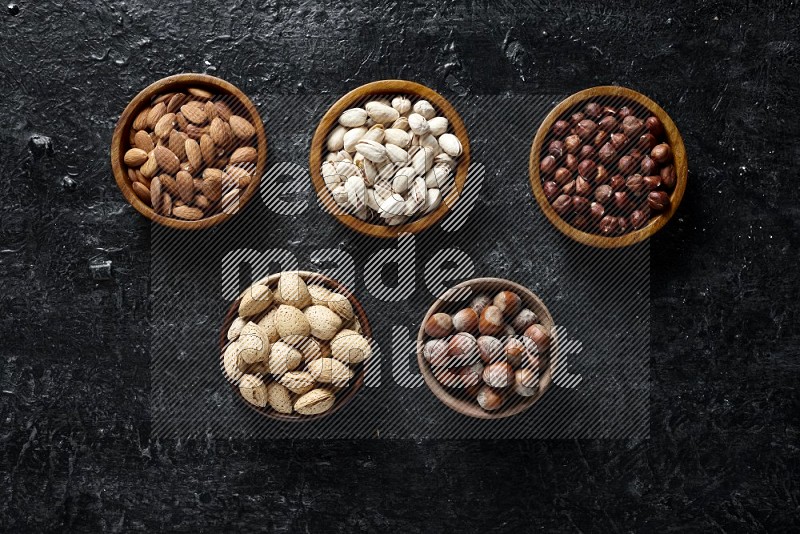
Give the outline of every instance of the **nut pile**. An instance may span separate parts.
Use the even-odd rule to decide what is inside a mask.
[[[413,102],[409,97],[400,95],[390,99],[380,98],[367,102],[365,106],[348,109],[340,115],[337,126],[329,133],[327,140],[327,154],[321,169],[322,176],[336,203],[345,210],[362,220],[381,225],[399,225],[435,210],[453,187],[453,173],[463,149],[460,139],[451,132],[448,118],[439,115],[431,103],[423,99]]]
[[[430,337],[423,345],[423,356],[430,365],[434,376],[443,386],[476,402],[485,411],[493,411],[538,393],[540,357],[550,347],[550,334],[533,311],[524,307],[519,295],[511,291],[501,291],[495,295],[480,294],[473,299],[468,306],[451,315],[443,312],[432,314],[424,326],[424,333]]]
[[[124,163],[133,190],[138,197],[160,215],[186,220],[198,220],[220,212],[233,213],[237,212],[240,194],[251,182],[256,169],[257,155],[254,124],[240,114],[241,104],[229,105],[233,97],[218,95],[202,88],[191,88],[184,92],[162,94],[153,99],[151,105],[140,112],[134,120],[129,138],[130,148],[124,155]]]
[[[296,272],[283,272],[274,291],[258,282],[245,291],[239,304],[238,315],[227,332],[228,343],[223,354],[223,369],[229,380],[237,384],[242,395],[249,403],[261,408],[269,406],[277,412],[284,414],[314,415],[326,412],[334,405],[337,392],[347,387],[354,374],[353,367],[371,357],[370,341],[361,334],[361,326],[349,300],[343,295],[320,285],[306,283]]]
[[[655,216],[670,208],[670,194],[676,186],[677,178],[671,146],[667,143],[663,123],[644,109],[633,104],[618,108],[591,101],[553,124],[544,144],[540,159],[540,171],[543,182],[543,191],[555,211],[574,227],[587,232],[608,236],[620,235],[642,228]]]

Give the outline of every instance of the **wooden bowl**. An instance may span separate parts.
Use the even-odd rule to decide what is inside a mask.
[[[470,146],[466,128],[462,120],[454,108],[446,99],[430,88],[414,82],[403,80],[380,80],[363,85],[351,91],[338,100],[323,117],[316,130],[311,143],[310,160],[310,171],[313,185],[320,200],[327,210],[344,225],[365,235],[382,238],[394,238],[404,233],[419,233],[440,221],[455,204],[461,195],[465,185],[470,161]],[[360,105],[373,96],[392,95],[403,94],[428,100],[449,121],[452,133],[456,135],[462,143],[463,153],[459,156],[455,174],[455,187],[442,201],[441,205],[434,211],[405,224],[394,226],[386,226],[373,224],[363,221],[352,215],[338,205],[326,185],[321,173],[321,165],[327,149],[326,144],[329,133],[335,127],[342,112],[356,105]]]
[[[444,293],[430,308],[421,323],[417,338],[417,359],[420,370],[426,384],[438,399],[450,408],[466,416],[482,419],[500,419],[516,415],[528,409],[543,396],[552,383],[552,375],[556,364],[557,344],[553,318],[540,298],[524,286],[508,280],[497,278],[479,278],[466,281],[454,286]],[[530,309],[536,313],[540,322],[551,334],[550,348],[540,357],[539,380],[539,391],[531,397],[523,397],[510,393],[517,401],[496,411],[485,411],[473,400],[468,400],[456,394],[454,390],[446,388],[434,377],[431,367],[423,355],[424,342],[432,338],[424,333],[424,326],[432,315],[439,312],[453,313],[467,306],[468,298],[463,297],[466,288],[472,289],[470,298],[478,294],[485,293],[493,297],[497,293],[504,290],[512,291],[521,297],[523,306]]]
[[[559,231],[576,241],[590,246],[602,248],[614,248],[632,245],[648,238],[665,226],[677,209],[685,192],[687,179],[687,160],[684,143],[676,126],[667,113],[657,104],[645,96],[628,88],[613,86],[601,86],[584,90],[571,95],[555,107],[547,116],[539,128],[533,141],[529,161],[529,174],[531,186],[537,201],[546,216]],[[659,119],[664,125],[666,139],[672,150],[677,179],[676,185],[670,197],[671,202],[668,210],[652,218],[644,227],[620,236],[610,237],[584,232],[574,227],[556,213],[549,200],[545,197],[540,172],[540,155],[547,136],[554,122],[585,101],[592,99],[601,99],[609,103],[614,100],[629,103],[640,106]]]
[[[220,213],[195,221],[183,220],[160,215],[138,197],[133,190],[123,162],[123,156],[130,147],[129,136],[134,120],[143,109],[150,105],[152,99],[161,94],[187,89],[191,87],[205,88],[212,92],[232,98],[239,107],[239,114],[246,112],[256,131],[257,153],[256,171],[250,183],[239,199],[237,214],[258,190],[261,177],[265,172],[267,151],[266,134],[258,111],[246,95],[238,88],[226,81],[209,75],[196,73],[184,73],[163,78],[147,87],[134,97],[122,113],[114,131],[111,144],[111,164],[117,184],[128,202],[140,213],[151,220],[168,227],[183,230],[193,230],[207,228],[221,223],[235,214]]]
[[[353,377],[345,389],[336,393],[336,399],[334,405],[327,411],[317,415],[285,414],[274,411],[268,405],[262,409],[250,403],[243,398],[237,384],[231,383],[233,393],[248,407],[266,417],[277,420],[292,422],[305,422],[317,420],[331,415],[340,410],[353,399],[364,383],[368,360],[352,367]],[[365,312],[362,306],[349,289],[337,281],[320,274],[304,271],[298,271],[299,276],[306,282],[322,285],[347,297],[361,326],[361,332],[366,338],[371,339],[372,331]],[[229,343],[227,333],[232,323],[238,315],[238,308],[241,300],[240,296],[229,308],[224,319],[220,335],[220,371],[224,374],[223,355]],[[267,285],[272,291],[276,289],[280,273],[276,273],[256,282]],[[263,377],[265,383],[269,383],[273,380],[268,377]]]

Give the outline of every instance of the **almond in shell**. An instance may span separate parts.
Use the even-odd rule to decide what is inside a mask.
[[[308,363],[307,367],[308,371],[316,381],[328,384],[333,384],[337,386],[343,386],[347,384],[354,374],[349,367],[337,359],[331,358],[319,358]]]
[[[275,382],[271,382],[267,387],[268,402],[271,408],[279,413],[290,414],[293,412],[293,406],[290,392],[286,387],[279,383]]]
[[[292,371],[284,373],[279,379],[279,382],[290,391],[296,394],[304,394],[314,388],[315,382],[313,377],[309,372],[301,371]]]
[[[355,365],[364,361],[372,355],[371,346],[368,340],[359,333],[352,330],[345,329],[336,334],[330,342],[332,357],[337,360],[351,365]]]
[[[239,386],[240,392],[246,401],[258,407],[265,407],[268,401],[268,396],[267,387],[261,378],[250,374],[242,376]]]
[[[204,213],[201,209],[184,205],[173,207],[172,212],[173,215],[181,219],[195,221],[203,218]]]
[[[269,357],[269,371],[274,375],[281,375],[298,367],[302,361],[302,355],[297,349],[282,341],[278,341],[271,346]]]
[[[281,304],[277,309],[275,316],[275,323],[278,333],[281,338],[285,338],[291,336],[308,336],[310,333],[310,326],[305,316],[301,310],[292,306]]]
[[[273,295],[271,290],[267,286],[260,284],[254,284],[243,293],[239,306],[238,311],[240,317],[251,317],[260,313],[268,308],[273,303]]]
[[[294,410],[298,413],[304,415],[314,415],[326,412],[334,405],[335,400],[335,396],[330,390],[323,388],[317,388],[306,393],[297,399],[294,404]]]
[[[275,298],[277,302],[302,309],[312,304],[312,300],[306,282],[295,272],[288,271],[281,274],[278,281]]]

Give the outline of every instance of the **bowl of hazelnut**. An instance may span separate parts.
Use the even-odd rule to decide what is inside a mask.
[[[587,89],[571,95],[554,108],[544,120],[533,141],[529,162],[530,182],[536,199],[547,218],[563,233],[574,240],[587,245],[603,248],[625,247],[645,240],[665,226],[680,205],[686,186],[688,165],[683,141],[675,124],[661,107],[640,93],[623,87],[605,86]]]
[[[496,278],[479,278],[457,284],[444,293],[430,308],[422,321],[417,338],[417,361],[426,384],[437,398],[450,408],[466,416],[483,419],[499,419],[521,414],[542,397],[551,384],[555,358],[554,322],[550,313],[540,298],[528,289],[512,281]]]

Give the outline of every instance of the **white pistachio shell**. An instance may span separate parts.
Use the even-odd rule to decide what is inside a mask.
[[[347,128],[353,128],[363,126],[366,122],[368,115],[367,110],[360,108],[352,108],[343,112],[339,119],[339,124]]]

